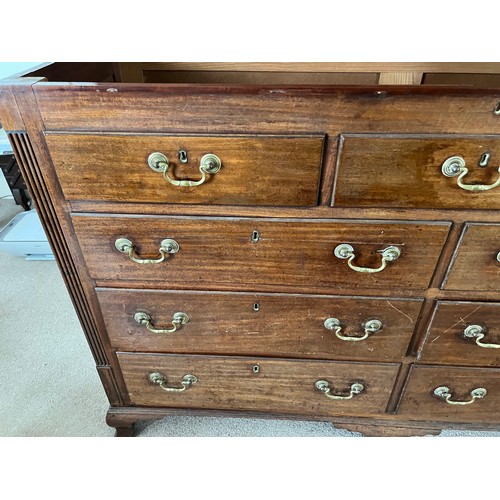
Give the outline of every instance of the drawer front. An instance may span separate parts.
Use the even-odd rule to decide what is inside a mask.
[[[194,289],[206,289],[207,286],[228,285],[250,289],[258,285],[266,285],[306,289],[311,286],[336,291],[339,286],[377,288],[392,287],[426,288],[432,275],[450,226],[446,223],[363,223],[359,222],[273,221],[258,219],[215,219],[171,217],[113,217],[73,216],[73,224],[91,276],[98,280],[131,280]],[[161,241],[172,238],[179,246],[179,250],[159,264],[141,264],[133,261],[127,253],[122,253],[115,248],[115,241],[124,237],[134,245],[134,253],[142,258],[159,258]],[[389,262],[385,260],[386,269],[375,273],[359,272],[348,267],[348,259],[337,257],[333,252],[340,244],[352,244],[355,258],[351,265],[379,270],[384,264],[384,257],[378,252],[395,245],[401,253],[399,259]]]
[[[484,225],[469,223],[466,227],[453,264],[445,282],[445,288],[452,290],[463,290],[500,291],[500,224],[492,224]]]
[[[488,368],[467,368],[423,366],[414,366],[398,412],[400,416],[411,420],[444,421],[466,423],[472,422],[491,423],[500,423],[500,370]],[[486,389],[486,394],[481,398],[474,398],[471,394],[478,389]],[[448,391],[438,391],[443,395],[439,397],[434,395],[434,391],[441,387],[447,387]],[[455,402],[469,402],[473,403],[462,405],[451,404]],[[449,402],[445,399],[446,392],[450,393]]]
[[[338,163],[338,172],[333,205],[338,206],[430,208],[500,209],[500,139],[488,137],[468,138],[444,137],[416,138],[411,136],[401,137],[396,135],[384,136],[362,135],[346,135],[342,137]],[[461,187],[457,184],[458,176],[448,177],[442,173],[442,167],[446,160],[456,156],[462,157],[468,173],[460,179]],[[499,183],[498,187],[482,191],[469,191],[471,185],[477,184],[489,186]],[[480,161],[487,166],[479,167]]]
[[[118,357],[132,404],[143,406],[261,411],[310,415],[371,415],[384,413],[399,366],[395,364],[391,365],[321,361],[280,360],[259,358],[190,356],[118,353]],[[158,373],[164,378],[164,387],[183,388],[181,381],[187,375],[194,375],[198,380],[182,392],[167,392],[160,385],[150,382],[150,373]],[[331,399],[314,386],[317,382],[325,379],[330,389],[330,394],[336,396],[350,396],[352,384],[362,384],[362,391],[348,399]]]
[[[240,293],[176,292],[98,289],[97,293],[111,343],[117,350],[209,354],[231,354],[328,359],[383,361],[398,361],[404,356],[422,304],[421,300],[368,299]],[[174,313],[185,313],[189,319],[183,324],[174,322]],[[145,321],[139,313],[146,313],[150,319]],[[333,319],[338,319],[338,327],[331,323]],[[162,333],[150,330],[167,330]]]
[[[47,134],[46,139],[65,198],[69,200],[86,200],[147,203],[211,204],[293,206],[312,206],[317,204],[324,136],[238,136],[234,137],[119,135]],[[220,159],[221,169],[214,173],[204,172],[205,180],[202,184],[189,187],[174,184],[179,180],[191,180],[195,182],[202,181],[202,159],[206,154],[215,155]],[[148,164],[148,157],[157,151],[169,159],[166,175],[173,183],[166,179],[165,172],[154,171]],[[164,168],[164,163],[158,168]]]
[[[420,359],[427,363],[468,365],[481,366],[500,366],[500,304],[469,302],[440,302],[429,329]]]

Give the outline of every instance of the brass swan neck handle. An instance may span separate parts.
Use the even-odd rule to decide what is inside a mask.
[[[356,266],[352,263],[356,256],[354,249],[350,244],[343,243],[337,246],[334,250],[334,255],[340,259],[348,259],[347,264],[354,271],[362,273],[377,273],[384,270],[389,262],[393,262],[399,258],[401,254],[401,250],[395,246],[390,246],[381,250],[378,250],[377,253],[380,253],[382,257],[381,265],[377,268],[368,268]]]

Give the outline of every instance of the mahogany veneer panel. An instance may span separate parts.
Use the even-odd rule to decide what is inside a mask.
[[[445,160],[453,156],[463,156],[469,172],[462,181],[465,184],[493,184],[499,177],[498,167],[500,163],[500,138],[484,137],[469,138],[452,136],[444,137],[419,137],[395,135],[386,136],[356,135],[344,135],[341,139],[336,187],[333,204],[337,206],[431,208],[500,209],[500,189],[478,192],[473,192],[462,189],[457,185],[456,177],[450,178],[443,175],[441,168]],[[491,155],[487,167],[479,167],[478,162],[486,151]]]
[[[475,339],[466,337],[463,330],[471,325],[478,325],[484,329],[485,337],[480,340],[482,343],[500,345],[500,304],[479,302],[446,302],[440,301],[427,334],[420,360],[425,363],[470,365],[475,366],[500,366],[500,348],[488,348],[477,346]]]
[[[226,136],[222,137],[180,136],[60,134],[48,134],[46,138],[65,198],[69,200],[91,200],[156,204],[163,203],[201,203],[243,205],[312,206],[317,204],[323,145],[323,136],[308,137],[298,136]],[[209,153],[217,155],[222,163],[221,171],[207,176],[207,180],[201,185],[192,187],[181,187],[172,185],[159,173],[152,170],[148,165],[148,156],[154,152],[160,152],[169,159],[168,175],[173,179],[187,179],[198,181],[202,177],[199,169],[201,156]],[[185,164],[179,163],[178,155],[180,150],[186,151],[189,161]]]
[[[465,227],[462,239],[450,271],[445,282],[445,290],[469,290],[498,291],[500,287],[500,264],[498,257],[500,250],[500,224],[478,224],[468,223]]]
[[[205,289],[208,284],[215,286],[219,283],[234,283],[240,290],[253,289],[261,284],[285,285],[297,291],[313,282],[315,286],[334,291],[342,287],[395,288],[404,287],[423,289],[428,286],[450,226],[445,223],[365,223],[357,221],[331,222],[236,219],[152,217],[102,217],[75,215],[72,220],[87,266],[92,277],[98,280],[121,279],[155,283],[159,287],[189,284],[192,289]],[[347,262],[334,256],[334,249],[341,243],[351,243],[357,254],[356,265],[376,268],[381,265],[381,255],[376,252],[392,245],[402,248],[399,260],[389,263],[384,271],[372,274],[356,272],[348,268]],[[125,237],[137,245],[137,253],[143,257],[158,258],[161,240],[173,237],[181,249],[161,264],[145,265],[135,263],[125,254],[118,252],[114,245],[118,237]],[[252,241],[254,230],[259,232],[258,242]]]
[[[245,410],[255,410],[265,408],[269,411],[310,415],[375,415],[384,413],[399,364],[382,364],[352,363],[235,357],[218,357],[117,353],[132,403],[141,406],[158,406]],[[167,377],[167,385],[178,386],[185,374],[192,374],[198,378],[198,382],[182,393],[167,392],[148,381],[150,372],[159,372]],[[313,385],[319,380],[327,380],[334,394],[348,395],[352,383],[362,383],[364,391],[348,400],[330,400]],[[259,367],[258,372],[253,371],[255,366]]]
[[[111,342],[118,350],[210,354],[231,354],[348,360],[399,361],[403,358],[416,324],[422,301],[412,300],[351,298],[335,296],[279,295],[265,294],[156,291],[96,289]],[[189,316],[189,322],[172,334],[153,334],[133,320],[137,311],[148,312],[156,328],[171,328],[172,315],[180,310]],[[359,337],[365,335],[364,325],[368,320],[377,319],[383,323],[383,328],[362,341],[344,341],[337,338],[334,332],[324,327],[324,320],[333,317],[339,319],[342,327],[341,335]]]
[[[446,421],[457,422],[469,422],[500,423],[500,414],[498,410],[500,403],[500,369],[426,366],[414,366],[398,412],[399,417],[411,420]],[[464,405],[453,405],[433,395],[434,388],[446,386],[450,389],[452,395],[451,400],[465,402],[471,400],[470,392],[477,388],[485,388],[488,394],[482,399],[476,399],[472,404]]]

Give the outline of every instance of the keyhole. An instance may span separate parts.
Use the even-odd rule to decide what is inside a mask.
[[[259,373],[260,371],[260,366],[258,365],[254,365],[252,368],[253,373]]]
[[[260,237],[260,235],[258,231],[256,230],[255,229],[252,233],[251,239],[254,243],[259,241]]]
[[[499,101],[495,109],[494,110],[494,114],[496,115],[500,115],[500,103]]]
[[[258,303],[254,303],[253,306],[253,310],[257,312],[260,310],[260,304]]]
[[[184,164],[188,162],[188,155],[186,151],[184,150],[179,150],[178,156],[179,158],[180,163],[182,163]]]
[[[491,154],[488,152],[484,152],[486,153],[483,153],[480,159],[479,164],[480,167],[487,167]]]

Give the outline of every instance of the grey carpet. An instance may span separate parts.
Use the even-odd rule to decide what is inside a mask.
[[[29,261],[0,252],[0,388],[0,436],[83,436],[107,437],[115,432],[104,423],[108,403],[83,333],[55,262]],[[155,421],[138,423],[136,435],[147,437],[173,436],[222,437],[330,437],[359,436],[359,434],[334,428],[330,423],[280,420],[201,417],[169,417]],[[0,229],[20,210],[11,199],[0,200]],[[500,437],[499,432],[444,431],[441,436],[483,436]]]

